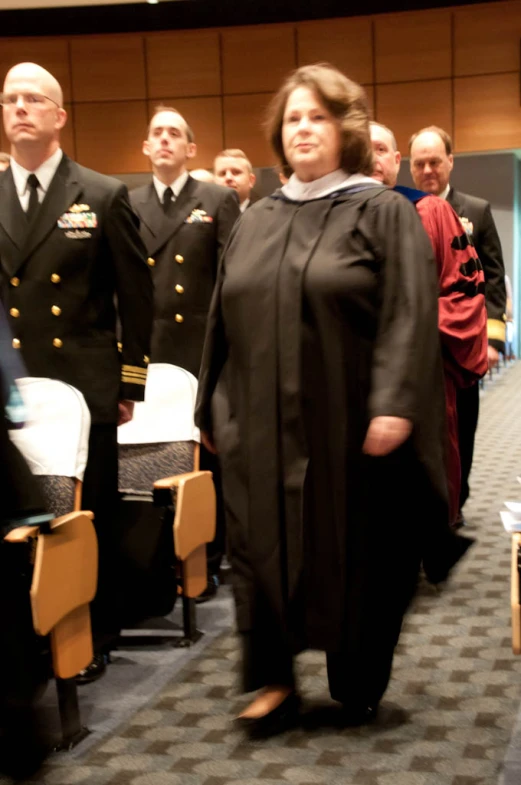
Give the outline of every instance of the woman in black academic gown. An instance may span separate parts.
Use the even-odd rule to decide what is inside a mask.
[[[411,203],[370,178],[373,167],[364,90],[331,66],[315,65],[300,68],[287,79],[271,104],[268,127],[275,153],[294,172],[286,186],[252,206],[234,228],[223,260],[210,314],[201,371],[196,419],[207,445],[216,449],[221,460],[238,624],[243,641],[244,689],[260,691],[239,719],[252,733],[276,733],[296,717],[299,702],[293,672],[293,656],[307,647],[326,651],[330,694],[344,706],[346,723],[359,724],[371,719],[386,688],[402,619],[415,587],[421,560],[430,579],[440,581],[469,544],[449,531],[444,473],[444,400],[437,325],[437,287],[429,243]]]

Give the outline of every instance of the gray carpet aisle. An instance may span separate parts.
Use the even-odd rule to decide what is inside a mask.
[[[521,486],[515,480],[521,472],[521,363],[516,363],[487,384],[482,404],[470,503],[466,509],[470,532],[479,540],[450,583],[439,593],[424,585],[407,620],[396,659],[393,680],[383,702],[381,714],[375,726],[353,730],[338,728],[336,707],[328,700],[323,654],[308,652],[299,659],[300,681],[307,711],[303,727],[266,742],[247,742],[232,728],[231,718],[245,701],[236,695],[237,641],[229,629],[217,636],[218,619],[229,625],[229,598],[206,606],[214,626],[203,651],[199,643],[167,683],[160,683],[175,667],[171,653],[164,653],[160,669],[155,653],[119,653],[106,678],[84,693],[83,702],[88,721],[95,733],[71,755],[54,755],[34,782],[52,785],[337,785],[519,785],[521,778],[521,658],[511,654],[509,606],[510,539],[501,529],[498,513],[505,499],[521,499]]]

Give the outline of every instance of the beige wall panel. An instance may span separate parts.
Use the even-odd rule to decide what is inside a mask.
[[[430,10],[428,11],[375,16],[375,37],[376,81],[380,83],[442,78],[451,76],[451,19],[449,10]]]
[[[371,22],[371,18],[353,18],[306,22],[297,25],[298,47],[298,66],[318,62],[329,62],[341,70],[353,80],[363,83],[369,83],[374,82]]]
[[[513,71],[519,69],[521,30],[521,3],[517,2],[509,3],[493,3],[488,7],[460,9],[455,10],[455,76]]]
[[[74,102],[137,99],[146,97],[144,54],[143,39],[139,36],[129,35],[107,36],[89,36],[71,39],[72,84]]]
[[[373,85],[364,85],[364,89],[366,93],[368,103],[369,113],[370,119],[374,119],[375,115],[375,89]]]
[[[276,159],[267,140],[262,126],[265,116],[266,108],[272,96],[268,94],[255,95],[224,96],[224,112],[225,132],[224,147],[242,148],[254,166],[270,166],[276,164]]]
[[[52,73],[62,86],[65,101],[70,100],[71,95],[70,82],[68,40],[63,36],[62,38],[40,38],[0,39],[0,80],[2,84],[7,71],[14,65],[21,62],[33,62],[40,65]]]
[[[508,149],[521,147],[521,111],[519,91],[519,73],[475,77],[459,78],[455,80],[455,148],[457,152],[465,152]]]
[[[270,25],[223,30],[222,35],[223,69],[223,90],[224,94],[257,93],[277,90],[286,75],[296,67],[294,29],[292,25]]]
[[[76,153],[78,162],[86,166],[107,174],[141,172],[149,169],[141,150],[142,142],[147,123],[147,106],[145,101],[122,102],[79,104],[75,105],[75,125]]]
[[[197,156],[187,164],[189,168],[210,168],[216,155],[224,146],[223,134],[222,103],[220,97],[197,98],[175,98],[164,99],[167,104],[176,108],[185,118],[194,131],[197,147]],[[152,113],[156,102],[149,101],[149,117]]]
[[[176,32],[146,36],[146,47],[148,91],[148,98],[160,98],[174,94],[178,96],[196,96],[219,95],[221,90],[219,34],[215,31],[196,31],[192,32]]]
[[[399,149],[403,155],[408,155],[408,141],[411,135],[422,127],[433,124],[440,126],[450,133],[452,132],[451,87],[451,80],[438,80],[423,83],[419,82],[391,85],[376,86],[377,113],[376,120],[386,125],[395,133]]]

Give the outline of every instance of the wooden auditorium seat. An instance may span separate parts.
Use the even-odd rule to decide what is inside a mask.
[[[46,528],[23,526],[13,530],[4,538],[8,542],[15,543],[33,541],[30,597],[34,630],[39,636],[49,636],[53,671],[56,680],[62,735],[58,748],[69,749],[79,742],[89,731],[81,725],[76,685],[73,678],[92,661],[93,651],[89,604],[96,594],[98,563],[97,541],[91,512],[81,511],[81,487],[87,459],[90,417],[84,398],[76,389],[64,383],[49,379],[26,378],[17,381],[27,412],[26,425],[23,429],[11,432],[11,438],[23,454],[40,483],[50,511],[56,516]]]
[[[195,377],[183,369],[167,364],[150,364],[148,371],[145,401],[135,405],[133,421],[118,427],[119,457],[119,485],[123,499],[137,504],[150,503],[162,508],[163,524],[170,528],[183,608],[184,637],[174,641],[174,645],[187,646],[201,637],[196,627],[195,598],[205,590],[207,582],[206,544],[212,541],[215,535],[216,500],[211,471],[199,471],[199,432],[193,421],[197,384]]]

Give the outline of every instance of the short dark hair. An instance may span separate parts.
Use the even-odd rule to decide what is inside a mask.
[[[435,133],[440,137],[444,145],[446,153],[448,156],[452,154],[453,150],[453,144],[450,136],[443,128],[434,125],[423,128],[412,135],[409,141],[408,149],[410,154],[412,146],[417,137],[423,133],[428,132]]]
[[[342,135],[341,166],[348,173],[359,173],[371,175],[373,170],[373,157],[369,131],[369,113],[365,92],[361,86],[348,78],[336,68],[326,63],[302,66],[288,76],[269,105],[265,125],[269,140],[282,166],[291,169],[285,155],[282,140],[282,128],[285,108],[290,95],[297,87],[305,87],[315,92],[328,111],[339,121]]]
[[[171,112],[176,114],[180,116],[183,120],[185,124],[186,133],[187,139],[189,143],[195,143],[195,136],[193,130],[189,125],[183,115],[178,110],[173,107],[164,105],[157,105],[154,109],[153,113],[150,119],[147,131],[147,138],[150,133],[152,121],[156,115],[162,112]]]

